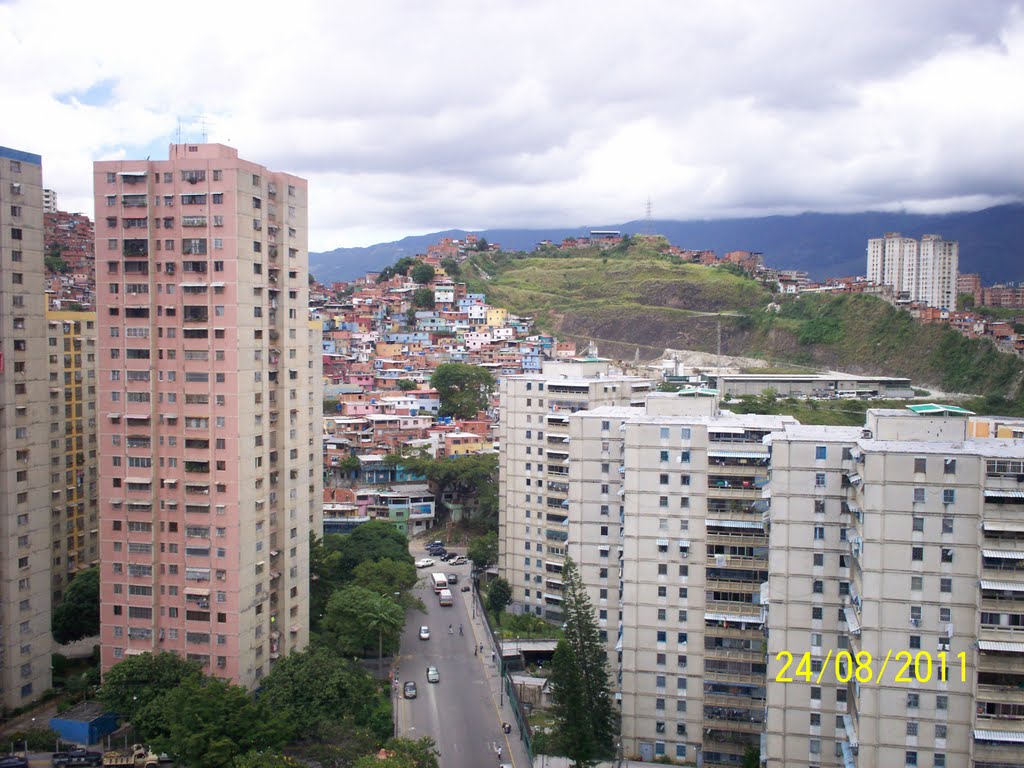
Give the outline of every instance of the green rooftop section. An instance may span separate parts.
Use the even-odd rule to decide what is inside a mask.
[[[974,412],[958,406],[930,403],[925,404],[916,404],[905,406],[910,410],[919,415],[923,415],[966,416],[975,415]]]
[[[717,389],[706,388],[702,387],[690,387],[678,391],[676,396],[683,397],[716,397],[720,394]]]

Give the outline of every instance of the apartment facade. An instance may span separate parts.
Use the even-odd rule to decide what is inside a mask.
[[[869,411],[863,432],[793,426],[772,437],[771,526],[772,561],[768,685],[769,721],[764,756],[769,766],[935,766],[939,768],[1008,768],[1024,762],[1024,440],[972,437],[972,424],[964,417],[916,415],[907,411]],[[786,651],[799,660],[809,653],[811,680],[794,674],[792,682],[779,682],[776,654]],[[871,680],[842,682],[856,670],[828,658],[842,652],[872,655]],[[809,482],[810,474],[827,476],[824,486]],[[808,554],[813,558],[810,575],[805,571]],[[892,659],[883,675],[882,666],[887,655]]]
[[[500,386],[501,420],[497,431],[501,449],[499,465],[499,572],[512,586],[514,612],[528,612],[557,622],[561,617],[561,584],[557,577],[561,572],[569,536],[569,486],[570,456],[569,415],[603,405],[627,405],[640,402],[654,384],[646,379],[614,373],[606,360],[592,358],[546,363],[541,373],[503,377]]]
[[[0,146],[0,548],[0,697],[6,708],[20,707],[32,701],[50,686],[51,557],[50,553],[51,497],[49,456],[47,341],[44,301],[42,161],[41,156]]]
[[[48,376],[49,432],[52,532],[52,605],[59,604],[69,583],[79,571],[99,563],[98,491],[96,345],[96,314],[92,312],[53,311],[47,308],[46,315],[49,371]]]
[[[919,243],[916,239],[903,237],[900,233],[887,233],[881,238],[869,238],[867,250],[867,279],[875,284],[891,286],[896,297],[933,307],[955,309],[958,284],[958,242],[946,241],[939,235],[924,235]]]
[[[101,161],[94,164],[99,351],[100,537],[102,572],[102,667],[104,672],[125,656],[167,650],[201,662],[206,671],[252,688],[280,656],[308,644],[308,540],[311,524],[320,524],[322,485],[319,444],[321,409],[318,332],[308,320],[307,185],[303,179],[241,159],[235,149],[219,144],[171,144],[167,161]]]
[[[608,649],[621,716],[623,755],[646,760],[702,761],[705,766],[739,765],[749,747],[759,747],[765,714],[765,667],[762,605],[769,564],[762,489],[768,480],[766,435],[793,421],[788,417],[720,413],[717,398],[707,393],[651,394],[643,408],[599,408],[574,416],[571,425],[569,549],[591,593]]]

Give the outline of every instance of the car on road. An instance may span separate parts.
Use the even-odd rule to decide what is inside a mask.
[[[418,568],[426,568],[434,565],[435,561],[430,558],[423,558],[415,562],[415,566]]]
[[[74,768],[78,766],[102,766],[103,762],[103,755],[101,752],[91,751],[79,748],[53,753],[51,759],[52,768]]]
[[[449,584],[458,584],[458,575],[454,573],[448,573],[447,576],[447,580]]]
[[[426,675],[428,683],[439,683],[439,673],[436,667],[431,665],[432,666],[428,666]]]
[[[427,551],[433,557],[442,557],[447,554],[447,550],[443,548],[432,548]]]
[[[461,591],[463,592],[467,592],[471,591],[471,586],[468,584],[466,584],[461,587]]]
[[[440,556],[440,559],[447,562],[448,561],[456,556],[454,553],[446,552]]]
[[[448,562],[452,565],[460,565],[465,564],[469,562],[467,558],[461,555],[458,555],[454,558]]]
[[[428,625],[421,625],[419,632],[419,639],[424,640],[429,640],[430,636],[430,631]]]
[[[413,699],[417,697],[417,688],[415,682],[409,681],[404,684],[403,694],[406,699]]]

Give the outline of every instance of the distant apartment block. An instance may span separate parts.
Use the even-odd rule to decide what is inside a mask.
[[[46,321],[44,310],[42,163],[41,156],[0,146],[0,543],[0,696],[7,709],[27,705],[50,687],[52,640],[50,633],[51,591],[51,524],[51,507],[62,513],[63,499],[51,504],[50,433]]]
[[[60,602],[69,583],[80,570],[99,564],[97,417],[97,370],[96,314],[89,312],[61,312],[47,309],[46,313],[49,369],[49,433],[52,524],[52,597],[54,606]]]
[[[869,239],[867,250],[867,277],[870,282],[891,287],[897,299],[924,304],[928,306],[955,309],[958,284],[958,266],[959,244],[954,241],[945,241],[940,235],[924,235],[919,243],[915,239],[904,237],[898,233],[886,233],[884,237]]]
[[[562,599],[559,578],[569,535],[569,486],[570,458],[569,415],[598,406],[639,404],[654,384],[648,379],[614,373],[606,360],[590,358],[546,363],[541,373],[503,377],[500,383],[500,410],[502,415],[497,438],[501,446],[499,480],[499,571],[513,588],[513,609],[560,621]]]
[[[57,213],[57,194],[55,190],[49,189],[43,189],[43,212],[49,214]]]
[[[278,658],[308,643],[308,538],[322,523],[320,330],[308,320],[307,194],[306,180],[241,159],[235,149],[219,144],[171,144],[168,160],[100,161],[94,167],[98,277],[100,499],[102,583],[102,667],[104,672],[126,656],[163,649],[200,662],[207,672],[253,688]]]

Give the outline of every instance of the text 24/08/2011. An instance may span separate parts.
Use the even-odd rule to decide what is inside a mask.
[[[950,671],[955,672],[959,665],[960,681],[966,683],[966,652],[961,652],[953,656],[941,651],[933,655],[926,651],[910,652],[889,650],[876,674],[874,664],[876,660],[869,651],[860,651],[854,654],[846,650],[835,652],[830,650],[823,661],[807,652],[798,657],[787,651],[778,652],[775,657],[782,665],[775,676],[776,682],[793,682],[798,679],[808,682],[821,683],[831,671],[836,682],[847,683],[853,680],[862,684],[874,682],[882,684],[890,660],[894,660],[898,667],[894,667],[896,673],[888,682],[897,683],[928,683],[933,677],[946,683]],[[797,666],[790,673],[795,661]]]

